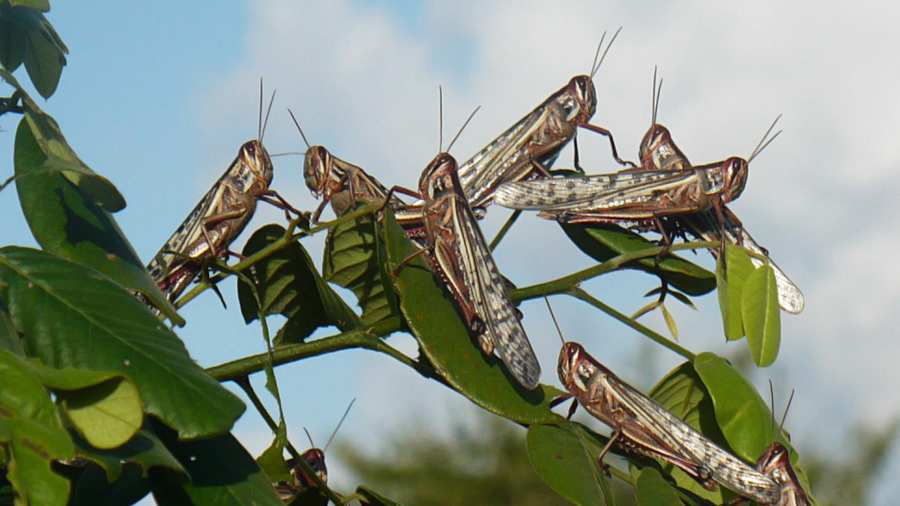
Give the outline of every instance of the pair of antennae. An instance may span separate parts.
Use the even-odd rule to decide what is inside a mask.
[[[273,89],[273,90],[265,116],[264,120],[262,111],[263,107],[263,78],[260,76],[259,97],[258,129],[257,142],[262,143],[267,125],[270,112],[274,102],[275,95],[277,90]]]
[[[593,79],[603,62],[613,43],[623,28],[620,26],[610,40],[609,44],[603,52],[602,56],[599,55],[607,32],[605,30],[602,35],[595,54],[591,69],[590,77]]]
[[[653,80],[651,92],[652,116],[652,124],[655,125],[657,121],[657,116],[663,81],[662,76],[659,79],[657,88],[657,66],[654,65]]]
[[[748,164],[757,156],[773,141],[781,134],[782,130],[780,130],[773,136],[767,140],[770,133],[771,133],[775,126],[782,116],[780,113],[775,119],[766,132],[760,141],[747,160]]]
[[[347,417],[349,412],[356,400],[356,397],[350,402],[343,415],[322,449],[323,452],[326,451],[332,442],[338,431]],[[308,438],[312,448],[316,447],[310,434],[308,430],[304,426],[304,430]]]
[[[794,398],[795,390],[792,389],[780,423],[778,426],[778,433],[780,434],[783,430],[784,424],[793,399]],[[770,396],[771,400],[772,410],[771,409],[772,417],[772,428],[775,429],[775,409],[774,388],[773,383],[771,379],[769,379]]]
[[[443,101],[442,86],[438,85],[439,93],[439,147],[438,152],[440,153],[444,152],[443,147]],[[479,110],[480,110],[481,106],[477,106],[468,117],[459,130],[453,138],[448,146],[446,151],[449,152],[463,131]]]

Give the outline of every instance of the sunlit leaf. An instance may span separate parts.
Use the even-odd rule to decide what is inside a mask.
[[[26,7],[37,10],[41,12],[48,12],[50,8],[49,0],[8,0],[12,6],[19,6]]]
[[[657,247],[657,244],[615,225],[595,225],[561,224],[564,231],[580,250],[598,261],[603,262],[622,254]],[[660,274],[672,285],[691,295],[702,295],[713,290],[716,286],[714,274],[673,254],[665,257],[656,265],[656,258],[646,258],[627,264],[625,268],[635,268],[649,273]]]
[[[726,339],[731,340],[740,339],[744,334],[741,306],[742,295],[746,279],[754,269],[749,256],[742,248],[729,244],[727,244],[725,256],[720,256],[717,262],[716,277],[718,286],[717,295],[721,311]]]
[[[113,379],[95,386],[71,392],[62,392],[58,395],[68,417],[84,438],[94,447],[102,449],[114,448],[127,442],[140,428],[143,421],[142,405],[138,390],[132,382],[121,379]]]
[[[771,365],[777,357],[780,345],[780,309],[774,271],[770,265],[763,265],[752,272],[746,280],[741,301],[741,312],[747,336],[748,345],[755,363],[761,367]]]
[[[669,331],[674,340],[678,341],[679,334],[677,324],[669,311],[665,305],[661,303],[660,307],[664,320]]]
[[[359,318],[328,285],[316,270],[311,258],[299,242],[294,242],[254,265],[248,275],[255,281],[263,307],[263,314],[281,314],[289,319],[276,338],[276,344],[300,342],[320,326],[334,325],[344,331],[359,327]],[[242,251],[242,255],[249,256],[283,238],[286,229],[278,225],[267,225],[254,232]],[[251,286],[241,280],[238,284],[238,294],[244,319],[248,323],[256,319],[259,311]]]
[[[749,462],[755,462],[769,444],[775,440],[775,430],[771,413],[765,403],[756,390],[741,374],[724,359],[712,353],[701,353],[693,360],[694,368],[708,391],[713,403],[716,420],[731,448],[740,457]]]
[[[477,404],[499,415],[527,424],[558,421],[562,418],[550,411],[548,403],[561,393],[557,388],[544,385],[532,391],[526,391],[518,387],[501,362],[493,357],[486,357],[470,336],[451,299],[437,283],[421,254],[404,267],[392,281],[399,295],[401,309],[411,330],[431,363],[450,385]],[[388,209],[384,218],[384,230],[389,268],[393,269],[415,249]]]
[[[155,415],[177,430],[183,438],[202,437],[226,432],[244,409],[242,402],[213,379],[194,362],[177,336],[152,315],[138,299],[97,272],[41,251],[17,247],[0,248],[0,279],[5,285],[0,290],[0,297],[7,303],[12,322],[24,334],[27,349],[47,364],[56,368],[70,367],[115,372],[126,375],[137,386],[148,413]]]
[[[607,478],[599,467],[597,458],[605,443],[579,425],[569,422],[558,425],[533,425],[529,427],[527,438],[528,456],[533,468],[545,483],[562,496],[575,504],[589,506],[614,503]]]

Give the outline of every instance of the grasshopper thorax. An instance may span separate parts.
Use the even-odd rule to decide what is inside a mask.
[[[581,345],[574,342],[566,342],[561,349],[558,364],[558,374],[561,381],[568,391],[576,396],[582,393],[586,393],[588,389],[587,384],[597,371],[597,368],[590,357]]]
[[[597,104],[595,88],[591,77],[587,75],[580,75],[572,78],[563,90],[557,96],[557,103],[561,108],[565,114],[565,120],[577,124],[587,124],[595,112]]]
[[[804,491],[800,488],[798,479],[791,466],[789,452],[782,444],[774,441],[766,450],[757,461],[756,466],[757,470],[771,478],[782,487],[782,498],[786,496],[791,497],[792,501],[784,501],[778,503],[780,504],[788,504],[805,505],[809,503]]]
[[[242,166],[241,174],[241,178],[245,180],[246,187],[257,186],[259,191],[263,192],[267,190],[273,179],[274,175],[273,166],[270,156],[260,141],[256,140],[250,140],[242,145],[239,152]]]
[[[732,157],[727,159],[723,162],[722,169],[724,180],[724,190],[723,199],[725,203],[735,200],[740,196],[744,189],[747,181],[749,164],[745,159],[737,157]]]
[[[433,200],[461,188],[457,173],[457,163],[454,157],[447,152],[440,153],[431,161],[423,172],[419,182],[419,190],[422,196],[428,200]]]
[[[324,483],[327,483],[327,468],[325,462],[325,456],[323,450],[316,448],[312,448],[302,453],[301,457],[313,470],[318,478]],[[292,470],[292,474],[296,485],[301,488],[309,487],[314,485],[311,479],[305,476],[299,466],[295,466]]]

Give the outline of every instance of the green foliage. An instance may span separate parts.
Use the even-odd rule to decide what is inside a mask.
[[[532,425],[528,431],[527,442],[529,459],[535,471],[548,486],[573,503],[585,506],[610,503],[612,499],[610,485],[600,468],[596,465],[597,459],[605,443],[583,427],[570,422],[557,425]]]
[[[10,0],[0,2],[0,64],[12,73],[24,62],[28,74],[37,90],[44,98],[48,98],[55,92],[61,76],[62,68],[66,63],[67,48],[57,33],[42,13],[50,10],[49,0]]]

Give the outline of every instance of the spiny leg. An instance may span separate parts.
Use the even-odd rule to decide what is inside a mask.
[[[586,129],[605,136],[608,138],[613,156],[616,161],[622,165],[627,165],[634,169],[638,166],[633,162],[625,160],[619,157],[612,133],[607,129],[587,123],[579,125],[579,126]]]

